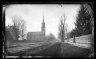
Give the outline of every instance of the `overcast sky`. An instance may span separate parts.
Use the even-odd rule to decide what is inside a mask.
[[[23,5],[12,5],[6,8],[6,12],[5,10],[6,14],[5,13],[6,17],[5,15],[6,19],[6,25],[12,25],[11,16],[17,15],[22,16],[20,17],[26,21],[26,25],[27,29],[26,27],[27,31],[25,32],[30,32],[30,31],[34,32],[32,31],[38,32],[36,31],[41,31],[41,26],[42,26],[41,24],[43,20],[43,16],[44,14],[44,18],[46,29],[46,35],[48,35],[50,33],[54,34],[57,39],[58,33],[58,27],[61,16],[65,14],[67,18],[66,20],[66,24],[68,24],[68,32],[72,31],[71,30],[75,28],[74,22],[76,22],[76,18],[78,15],[78,10],[80,9],[80,5],[76,4],[63,4],[62,7],[60,5],[56,4],[36,4],[38,5],[34,4],[29,4],[31,5],[27,4],[27,5],[25,4]]]

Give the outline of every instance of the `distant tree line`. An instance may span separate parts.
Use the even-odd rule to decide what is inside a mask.
[[[50,42],[51,42],[51,41],[56,39],[54,35],[51,33],[47,36],[46,35],[46,40]]]

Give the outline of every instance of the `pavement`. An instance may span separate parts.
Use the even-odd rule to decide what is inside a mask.
[[[76,42],[78,43],[69,42],[67,43],[78,47],[84,48],[88,48],[88,49],[92,48],[92,45],[88,43],[80,43]]]

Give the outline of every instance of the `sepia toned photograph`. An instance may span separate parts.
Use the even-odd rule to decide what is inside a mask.
[[[3,52],[4,50],[3,57],[6,58],[94,58],[94,11],[93,9],[94,3],[90,4],[86,3],[75,4],[71,3],[73,4],[16,4],[4,5],[2,9],[3,11],[5,23],[5,33],[3,41]]]

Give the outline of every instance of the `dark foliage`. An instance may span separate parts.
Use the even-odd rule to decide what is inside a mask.
[[[72,32],[74,32],[76,36],[86,35],[87,34],[91,34],[92,29],[91,28],[90,21],[91,17],[89,13],[87,13],[87,12],[83,5],[81,5],[81,10],[80,8],[79,13],[77,18],[77,22],[75,23],[76,27],[76,29]]]
[[[5,28],[5,39],[10,40],[12,40],[13,39],[11,33],[10,34],[10,29],[6,27]]]

